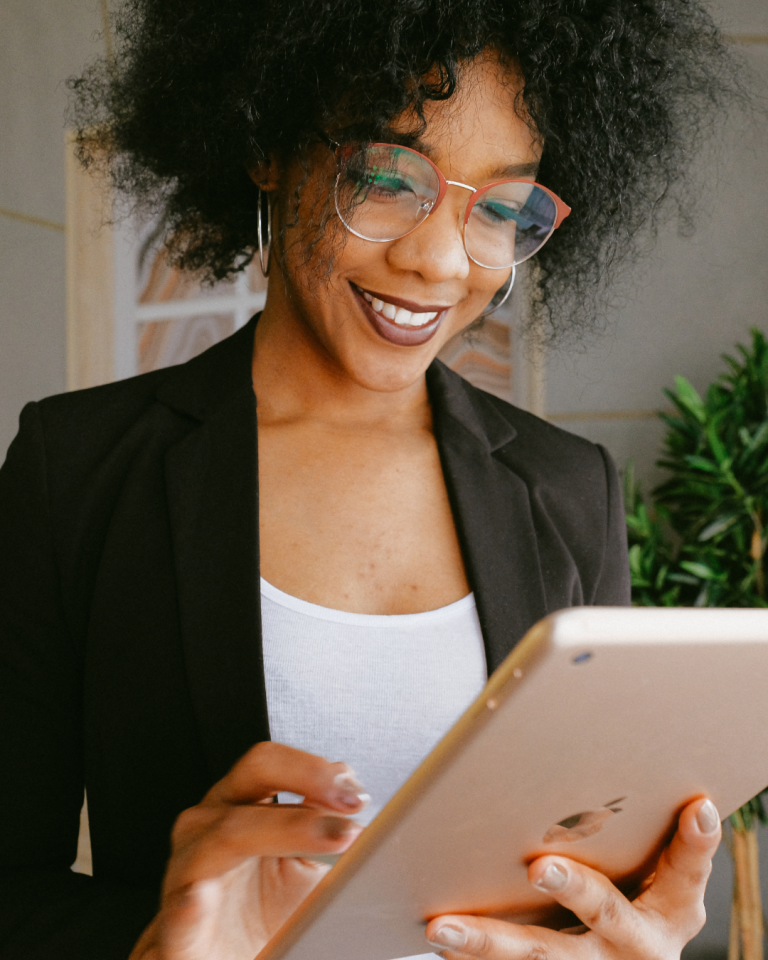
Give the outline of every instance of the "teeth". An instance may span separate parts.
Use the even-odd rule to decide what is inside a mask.
[[[413,313],[402,307],[398,308],[391,304],[376,298],[367,291],[363,291],[363,296],[371,305],[374,310],[395,323],[402,326],[423,326],[436,318],[438,312]]]

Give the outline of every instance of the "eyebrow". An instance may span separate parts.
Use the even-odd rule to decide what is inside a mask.
[[[492,173],[492,179],[512,179],[520,177],[527,177],[531,176],[535,177],[538,172],[539,166],[538,161],[525,164],[513,164],[497,170]]]
[[[499,180],[534,177],[538,174],[539,162],[531,162],[519,164],[511,164],[494,169],[487,178],[491,182]],[[431,145],[417,137],[406,135],[399,135],[390,131],[390,142],[413,149],[428,156],[434,151]]]

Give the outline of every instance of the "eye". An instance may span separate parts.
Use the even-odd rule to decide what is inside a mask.
[[[473,214],[475,210],[489,225],[505,225],[518,222],[521,206],[513,201],[490,197],[483,197],[474,205]]]
[[[382,201],[410,199],[415,193],[414,186],[410,179],[396,171],[389,171],[374,168],[368,172],[362,187],[371,199]]]
[[[354,188],[358,200],[369,200],[378,202],[399,201],[412,198],[416,192],[411,179],[397,170],[383,168],[376,165],[347,169],[347,179]]]

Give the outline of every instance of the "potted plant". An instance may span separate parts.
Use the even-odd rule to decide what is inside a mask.
[[[644,502],[630,463],[624,477],[633,601],[636,605],[677,606],[768,607],[766,595],[766,547],[768,543],[768,343],[761,331],[754,329],[750,346],[737,345],[738,356],[723,356],[727,368],[702,397],[683,376],[676,377],[675,389],[665,391],[675,410],[658,414],[667,426],[663,457],[657,464],[669,472],[667,479],[653,491],[651,503]],[[763,960],[763,923],[758,866],[756,825],[768,822],[762,800],[763,793],[731,816],[730,846],[734,861],[734,885],[729,960]]]

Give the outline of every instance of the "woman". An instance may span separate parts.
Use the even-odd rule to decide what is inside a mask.
[[[377,810],[459,714],[526,629],[549,611],[573,604],[625,604],[629,598],[624,527],[616,471],[605,451],[474,389],[434,360],[441,346],[509,292],[518,262],[536,256],[541,312],[561,327],[586,316],[605,262],[631,250],[631,237],[678,178],[685,136],[697,127],[701,104],[721,96],[728,59],[705,15],[691,3],[425,2],[254,4],[134,0],[123,13],[119,59],[76,80],[86,161],[106,149],[116,182],[164,209],[180,263],[224,277],[258,252],[270,276],[266,310],[238,334],[182,367],[28,406],[0,477],[5,736],[3,766],[16,786],[2,797],[7,822],[19,826],[3,842],[3,957],[251,960],[327,869],[310,855],[341,852],[356,838],[369,793]],[[644,893],[630,903],[604,876],[560,856],[533,862],[529,879],[577,915],[589,930],[579,936],[478,917],[437,917],[426,929],[425,949],[498,960],[530,956],[673,957],[701,926],[703,889],[721,828],[711,801],[690,804]],[[95,877],[70,874],[84,784],[88,795]],[[300,805],[271,802],[282,792],[305,798]]]

